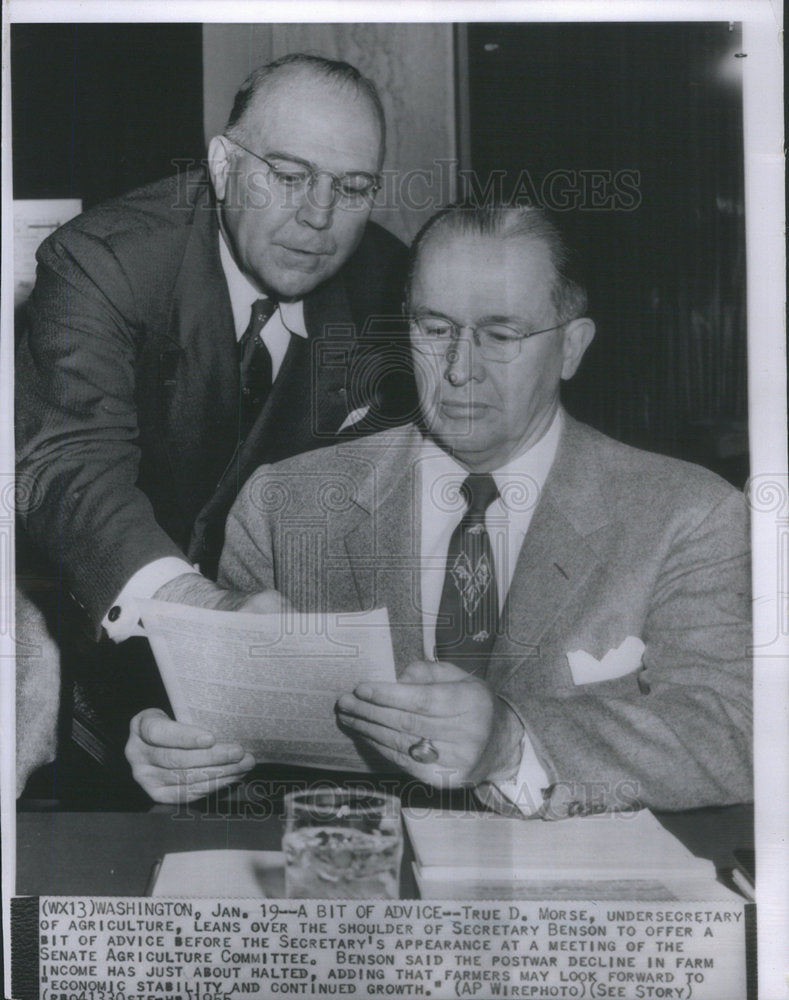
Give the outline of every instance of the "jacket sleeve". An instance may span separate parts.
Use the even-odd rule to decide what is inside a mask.
[[[96,628],[119,591],[135,571],[160,556],[183,556],[180,550],[156,522],[149,500],[136,486],[140,459],[135,391],[135,365],[142,328],[132,290],[123,268],[106,242],[77,228],[55,234],[40,248],[36,286],[28,306],[28,317],[17,348],[16,391],[17,472],[21,500],[20,519],[35,544],[59,567],[69,588]]]
[[[644,643],[643,670],[636,676],[584,685],[570,696],[524,699],[517,707],[552,782],[546,794],[542,812],[549,818],[643,805],[665,811],[752,801],[752,718],[749,536],[745,502],[733,490],[700,518],[683,526],[672,539],[652,589],[641,638]]]

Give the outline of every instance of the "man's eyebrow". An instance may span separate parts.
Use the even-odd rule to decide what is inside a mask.
[[[314,171],[322,169],[314,163],[293,154],[287,152],[275,151],[270,151],[265,154],[265,159],[277,159],[300,165]],[[362,175],[372,177],[376,176],[369,171],[359,169],[352,169],[339,174],[333,174],[333,176]],[[324,171],[327,173],[333,173],[330,171]]]
[[[483,316],[478,319],[478,325],[490,323],[498,323],[507,325],[526,326],[530,325],[531,321],[522,316],[499,314],[491,314]]]
[[[490,314],[479,317],[475,322],[474,326],[480,326],[493,323],[518,327],[527,327],[532,324],[532,321],[520,316],[501,314]],[[428,306],[414,306],[412,312],[417,315],[424,316],[432,316],[450,320],[458,326],[462,326],[463,324],[441,311],[432,309]]]
[[[302,165],[311,169],[315,169],[316,165],[309,161],[288,152],[274,151],[270,151],[265,154],[266,159],[275,158]]]
[[[431,317],[444,319],[457,325],[462,325],[444,312],[430,308],[430,307],[414,305],[409,310],[410,314],[414,316],[425,317]]]

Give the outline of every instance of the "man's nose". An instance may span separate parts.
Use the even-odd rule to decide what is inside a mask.
[[[445,378],[453,385],[465,385],[469,380],[482,381],[485,376],[485,369],[474,342],[473,331],[467,327],[461,329],[458,339],[449,346],[445,354],[446,366]]]
[[[328,228],[331,224],[336,195],[334,188],[334,179],[327,175],[317,175],[304,195],[296,217],[298,221],[318,230]]]

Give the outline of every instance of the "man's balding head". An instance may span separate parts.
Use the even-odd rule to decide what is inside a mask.
[[[363,75],[353,66],[345,62],[302,53],[293,53],[257,68],[247,78],[236,93],[233,105],[224,130],[225,135],[246,145],[255,138],[259,123],[264,121],[266,101],[277,86],[287,88],[300,78],[314,80],[322,85],[345,93],[349,100],[358,99],[367,106],[377,121],[380,133],[380,155],[382,164],[385,151],[385,117],[380,97],[373,81]]]
[[[536,207],[494,203],[489,205],[477,206],[456,205],[439,211],[424,225],[412,243],[409,273],[409,287],[419,257],[425,247],[433,241],[455,235],[486,237],[499,240],[512,240],[537,241],[542,245],[554,271],[555,279],[551,292],[557,315],[566,320],[584,315],[588,306],[587,293],[579,274],[577,260],[560,230],[545,211]]]

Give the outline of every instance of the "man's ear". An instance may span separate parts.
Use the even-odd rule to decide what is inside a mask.
[[[231,166],[231,153],[229,148],[230,144],[229,140],[223,136],[214,136],[210,141],[208,147],[208,168],[215,194],[218,201],[224,200]]]
[[[578,368],[586,350],[593,340],[595,332],[595,324],[589,317],[581,317],[570,322],[565,326],[563,344],[563,360],[561,378],[565,380],[572,378]]]

